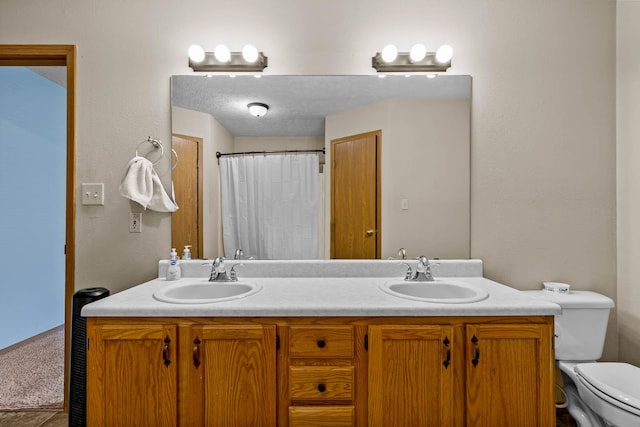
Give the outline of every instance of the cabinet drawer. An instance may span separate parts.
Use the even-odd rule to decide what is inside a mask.
[[[291,366],[289,382],[290,386],[290,395],[292,400],[352,400],[354,387],[354,366]]]
[[[308,406],[300,407],[289,407],[289,427],[350,427],[355,425],[354,416],[354,406],[320,406],[316,407]]]
[[[354,339],[353,327],[349,326],[325,327],[300,327],[296,326],[290,328],[290,356],[294,358],[299,357],[317,358],[330,357],[352,357],[354,352]]]

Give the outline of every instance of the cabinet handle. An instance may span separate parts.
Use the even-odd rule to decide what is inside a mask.
[[[445,369],[448,369],[451,359],[451,355],[450,342],[447,336],[443,341],[444,346],[446,354],[446,358],[443,362]]]
[[[196,368],[198,368],[200,364],[200,349],[199,345],[201,342],[197,336],[194,341],[193,354],[193,363]]]
[[[326,344],[325,340],[318,340],[317,342],[317,346],[320,348],[324,348],[326,345]]]
[[[480,350],[478,344],[478,340],[477,338],[474,334],[471,340],[471,341],[474,346],[474,352],[475,356],[471,361],[474,367],[478,366],[480,355]]]
[[[170,350],[169,345],[171,341],[168,335],[167,335],[164,340],[164,344],[162,354],[163,361],[166,367],[170,366],[171,361],[169,357],[170,355]]]
[[[326,391],[326,385],[324,383],[320,383],[319,385],[318,383],[317,390],[322,393]]]

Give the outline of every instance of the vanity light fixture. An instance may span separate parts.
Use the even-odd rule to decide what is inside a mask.
[[[398,52],[394,45],[389,45],[385,46],[382,52],[378,52],[372,59],[372,67],[378,72],[427,72],[431,73],[436,72],[445,72],[451,65],[451,61],[453,54],[453,49],[448,45],[443,45],[435,52],[427,52],[426,47],[421,44],[415,44],[409,52]]]
[[[254,102],[247,104],[249,111],[253,116],[258,117],[264,116],[267,112],[269,108],[267,104],[255,102]]]
[[[268,59],[263,53],[258,51],[253,45],[246,45],[241,52],[231,52],[227,46],[223,45],[217,45],[213,52],[205,52],[203,48],[197,45],[193,45],[188,49],[189,59],[189,67],[196,72],[261,72],[268,66]]]

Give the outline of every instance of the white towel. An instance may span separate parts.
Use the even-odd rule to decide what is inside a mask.
[[[167,194],[163,187],[159,177],[155,171],[152,162],[143,157],[136,156],[127,164],[127,169],[120,185],[119,190],[121,195],[142,205],[145,209],[149,209],[160,212],[175,212],[178,208],[174,201]]]

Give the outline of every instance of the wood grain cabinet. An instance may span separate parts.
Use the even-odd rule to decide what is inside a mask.
[[[472,426],[476,427],[505,426],[555,426],[555,411],[552,380],[553,371],[552,324],[488,324],[419,325],[391,325],[371,326],[369,337],[368,425],[373,426],[401,425],[406,426]]]
[[[519,317],[398,317],[328,318],[89,318],[87,324],[87,426],[274,426],[309,427],[396,426],[481,427],[488,426],[555,427],[555,411],[553,383],[553,316],[523,316]]]

